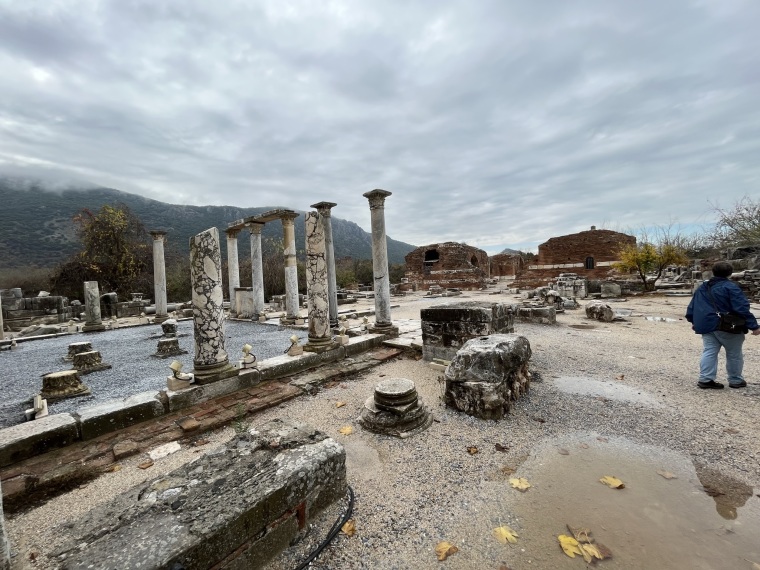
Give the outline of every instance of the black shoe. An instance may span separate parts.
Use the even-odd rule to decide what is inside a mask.
[[[729,387],[732,388],[742,388],[747,386],[747,385],[746,381],[742,381],[742,383],[740,384],[729,384]]]
[[[714,381],[712,380],[708,382],[698,382],[698,388],[703,389],[723,389],[725,385]]]

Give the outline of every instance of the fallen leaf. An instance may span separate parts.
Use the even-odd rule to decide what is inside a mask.
[[[589,543],[593,542],[593,540],[590,535],[591,535],[591,531],[589,529],[580,527],[572,527],[568,524],[566,526],[568,530],[575,539],[580,543]]]
[[[510,475],[515,473],[516,469],[506,465],[500,468],[501,471],[506,475]]]
[[[342,407],[346,405],[346,403],[341,401],[337,401],[339,402],[336,402],[336,408],[338,408]]]
[[[531,419],[537,422],[541,423],[545,423],[546,420],[542,418],[537,416],[533,416]]]
[[[574,558],[576,554],[583,556],[583,553],[577,540],[573,537],[562,534],[557,537],[559,541],[561,547],[564,553],[569,557]]]
[[[444,561],[449,556],[456,553],[459,549],[454,545],[446,541],[442,541],[437,544],[435,549],[436,555],[439,561]]]
[[[340,433],[347,436],[353,433],[353,429],[352,426],[344,426],[338,430],[339,432]]]
[[[342,532],[350,537],[354,535],[356,531],[355,523],[354,519],[349,519],[341,528],[341,532]]]
[[[115,465],[112,465],[108,468],[107,469],[108,472],[117,472],[121,470],[122,469],[122,465],[118,464],[113,464]]]
[[[470,446],[466,448],[468,453],[471,455],[477,454],[478,452],[478,448],[475,446]]]
[[[579,446],[580,447],[584,449],[589,449],[590,446],[586,443],[580,443]]]
[[[669,480],[677,478],[677,476],[671,472],[662,470],[658,470],[657,473],[658,474],[664,478]]]
[[[625,375],[623,374],[619,374],[621,375],[616,376],[616,380],[622,381],[623,380],[624,380]]]
[[[152,459],[148,459],[138,464],[137,467],[141,469],[146,469],[151,467],[154,465],[154,461]]]
[[[526,478],[521,477],[519,478],[509,478],[509,482],[512,487],[519,490],[519,491],[524,492],[528,490],[531,486],[531,485]]]
[[[505,525],[501,525],[503,526],[498,527],[493,530],[493,535],[497,540],[503,544],[512,543],[516,543],[519,535],[512,529]]]
[[[739,430],[734,428],[724,428],[723,432],[729,434],[738,434],[739,432]]]
[[[621,480],[614,476],[603,476],[599,481],[604,484],[614,489],[621,489],[625,488],[625,484]]]
[[[598,441],[605,442],[605,443],[609,441],[608,438],[600,436],[596,438]]]
[[[510,446],[505,446],[501,444],[497,443],[495,445],[495,450],[497,451],[504,452],[508,451],[509,447]]]
[[[558,448],[558,453],[562,455],[568,455],[571,453],[566,449],[562,448]]]

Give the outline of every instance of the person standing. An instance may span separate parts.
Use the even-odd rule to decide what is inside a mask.
[[[713,276],[710,280],[703,282],[695,292],[688,306],[685,318],[690,322],[695,333],[702,336],[703,350],[700,362],[700,372],[697,387],[704,389],[723,389],[724,385],[715,381],[717,373],[718,357],[721,347],[725,348],[726,358],[726,370],[730,388],[742,388],[748,386],[742,374],[744,364],[742,349],[746,332],[751,331],[753,335],[760,335],[760,326],[750,310],[749,302],[738,285],[728,279],[734,270],[729,262],[722,261],[714,264],[712,268]],[[718,331],[720,319],[719,313],[730,313],[738,314],[745,319],[746,328],[740,333]]]

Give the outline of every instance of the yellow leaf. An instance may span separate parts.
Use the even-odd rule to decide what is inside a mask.
[[[614,489],[621,489],[626,488],[624,484],[621,480],[614,476],[603,476],[599,481],[604,484]]]
[[[671,472],[662,470],[658,470],[657,473],[658,474],[664,478],[669,480],[677,478],[677,476]]]
[[[496,539],[503,544],[512,543],[516,543],[518,536],[516,532],[512,529],[505,525],[501,525],[503,526],[498,527],[493,530],[493,534]]]
[[[576,554],[583,556],[583,553],[577,540],[573,537],[562,534],[557,536],[561,547],[564,553],[569,557],[574,558]]]
[[[454,545],[446,541],[442,541],[437,544],[435,549],[436,555],[439,561],[444,561],[449,556],[456,553],[459,549]]]
[[[352,426],[344,426],[338,430],[339,432],[340,433],[347,436],[353,433],[353,429]]]
[[[341,401],[337,401],[339,402],[336,402],[336,408],[338,408],[342,407],[346,405],[346,403]]]
[[[350,537],[354,535],[356,531],[355,523],[354,519],[349,519],[341,528],[342,532]]]
[[[479,450],[478,449],[476,446],[471,446],[467,447],[467,452],[471,455],[477,454]]]
[[[509,482],[512,487],[521,491],[524,492],[531,487],[531,485],[526,478],[521,477],[519,478],[509,478]]]
[[[516,469],[512,468],[511,466],[505,465],[500,468],[500,470],[506,475],[510,475],[515,473]]]

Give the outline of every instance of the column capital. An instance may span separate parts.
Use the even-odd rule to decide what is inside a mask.
[[[236,239],[239,234],[241,230],[241,228],[228,228],[224,230],[228,240],[235,239]]]
[[[370,209],[382,209],[384,205],[385,198],[393,194],[388,191],[380,189],[376,189],[369,192],[363,194],[364,197],[368,198],[370,206]]]
[[[283,224],[288,223],[292,224],[293,222],[300,214],[295,212],[286,212],[279,215],[279,216]]]
[[[310,207],[316,209],[320,215],[326,217],[330,217],[331,213],[331,209],[338,204],[330,202],[323,201],[311,205]]]
[[[246,224],[246,228],[250,231],[251,234],[256,235],[261,235],[264,226],[264,222],[251,222]]]
[[[157,241],[159,240],[163,240],[167,233],[165,230],[150,230],[149,232],[153,239]]]

